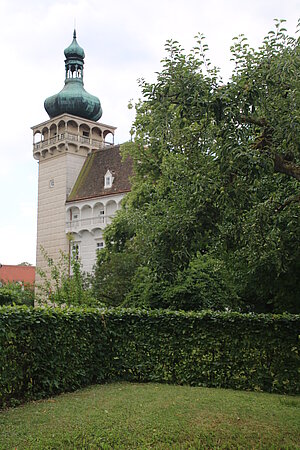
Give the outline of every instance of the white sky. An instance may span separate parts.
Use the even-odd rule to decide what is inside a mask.
[[[71,43],[75,18],[78,42],[84,49],[86,54],[84,80],[86,90],[100,98],[103,110],[101,122],[117,126],[116,144],[129,140],[129,130],[135,114],[127,109],[129,99],[137,100],[140,95],[137,79],[141,77],[153,82],[155,72],[161,69],[160,60],[165,56],[164,45],[167,39],[177,39],[187,51],[194,45],[194,36],[199,32],[205,33],[212,63],[220,67],[225,77],[230,74],[230,46],[233,37],[243,33],[249,38],[250,45],[257,47],[273,25],[273,18],[287,18],[286,26],[291,35],[295,32],[300,4],[298,0],[151,0],[110,0],[106,2],[94,0],[0,0],[0,46],[1,62],[0,79],[1,83],[0,122],[0,264],[16,264],[25,261],[35,264],[38,163],[32,158],[32,132],[30,127],[49,119],[42,105],[45,98],[60,91],[64,83],[64,59],[63,50]]]

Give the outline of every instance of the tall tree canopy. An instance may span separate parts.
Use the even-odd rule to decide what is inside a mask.
[[[131,271],[119,270],[122,277],[126,274],[121,302],[148,306],[193,309],[210,308],[214,309],[235,308],[263,311],[299,311],[300,283],[300,217],[299,66],[299,39],[288,35],[282,25],[283,21],[275,21],[275,31],[270,31],[258,49],[252,49],[244,35],[234,39],[231,49],[234,68],[230,79],[226,84],[222,81],[219,70],[212,66],[207,56],[208,48],[202,35],[196,36],[196,46],[187,55],[177,41],[168,41],[166,45],[167,55],[154,83],[139,80],[143,98],[135,105],[136,117],[132,129],[133,141],[123,145],[124,155],[132,157],[134,168],[131,193],[126,197],[123,208],[106,232],[107,248],[97,263],[96,278],[100,284],[112,279],[107,274],[107,269],[114,258],[126,267],[126,254],[130,260]]]

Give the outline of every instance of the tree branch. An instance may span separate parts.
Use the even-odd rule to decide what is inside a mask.
[[[240,120],[245,123],[257,125],[264,128],[262,134],[259,138],[254,144],[255,148],[259,149],[263,149],[268,148],[271,143],[270,141],[271,133],[267,126],[267,122],[265,118],[256,118],[252,116],[248,116],[242,115]],[[287,159],[283,156],[279,154],[274,154],[274,171],[280,173],[287,175],[296,179],[300,182],[300,166],[291,161]]]
[[[289,198],[285,200],[285,202],[276,209],[275,212],[279,212],[283,210],[286,207],[292,203],[300,202],[300,194],[296,194],[298,195],[290,197]]]
[[[274,168],[275,172],[282,173],[292,177],[300,181],[300,166],[291,161],[289,161],[283,158],[284,157],[278,154],[275,154],[274,159]]]
[[[252,124],[257,125],[261,127],[265,127],[267,124],[267,122],[265,118],[256,118],[252,116],[248,116],[242,115],[241,118],[241,122],[249,124]]]

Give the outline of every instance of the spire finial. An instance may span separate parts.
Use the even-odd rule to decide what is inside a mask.
[[[76,39],[76,17],[74,17],[74,27],[73,38]]]

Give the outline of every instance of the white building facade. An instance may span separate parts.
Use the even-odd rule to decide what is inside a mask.
[[[66,234],[71,237],[71,246],[70,253],[74,253],[79,255],[82,265],[83,272],[91,272],[95,263],[97,251],[105,247],[103,235],[104,228],[111,223],[112,219],[116,213],[121,207],[121,201],[130,189],[129,180],[125,176],[130,174],[130,163],[122,162],[118,145],[95,152],[88,157],[85,164],[78,178],[83,177],[82,183],[77,186],[75,185],[66,202]],[[85,175],[85,166],[90,166],[86,168],[89,173]],[[94,160],[89,164],[89,158]],[[122,179],[126,182],[122,184]]]

